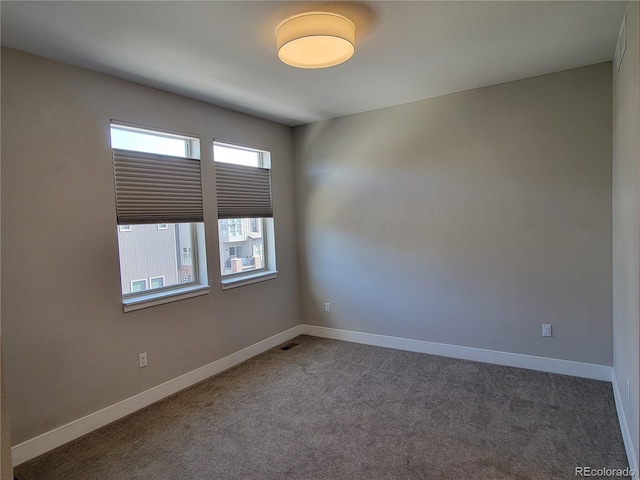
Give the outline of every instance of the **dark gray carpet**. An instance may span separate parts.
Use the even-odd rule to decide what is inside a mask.
[[[300,345],[284,351],[277,348],[165,400],[16,468],[17,479],[95,480],[168,479],[175,480],[214,479],[464,479],[468,480],[533,479],[574,479],[574,466],[625,468],[627,464],[610,383],[303,336],[293,340]]]

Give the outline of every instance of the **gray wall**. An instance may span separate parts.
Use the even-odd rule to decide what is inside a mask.
[[[372,333],[607,365],[612,365],[611,223],[611,63],[606,63],[479,89],[304,126],[294,129],[304,321],[311,324]],[[553,338],[541,338],[542,322],[553,324]],[[332,302],[332,313],[323,312],[323,302]]]
[[[639,53],[639,3],[630,1],[627,8],[627,50],[619,72],[613,83],[613,283],[613,304],[614,366],[623,408],[634,446],[635,456],[639,459],[639,353],[640,335],[639,328],[640,310],[639,306],[640,270],[639,256],[640,236],[639,184],[640,146],[638,138],[640,134]],[[630,383],[629,401],[627,399],[627,379]]]
[[[299,312],[291,128],[103,75],[11,50],[2,49],[2,345],[13,440],[17,444],[211,362],[300,323]],[[200,138],[210,294],[129,313],[122,313],[112,166],[109,138],[110,118],[190,134]],[[214,137],[271,150],[278,273],[278,279],[222,292],[220,285],[214,170],[210,146]],[[139,370],[137,354],[146,350],[150,366]]]

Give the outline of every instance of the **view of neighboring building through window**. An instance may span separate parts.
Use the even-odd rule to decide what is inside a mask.
[[[218,220],[221,272],[223,278],[266,269],[268,265],[265,244],[269,237],[273,237],[273,218],[224,218]],[[214,161],[254,167],[269,167],[268,152],[226,144],[214,143]]]
[[[192,224],[165,224],[166,228],[158,229],[157,225],[132,225],[130,230],[124,231],[118,231],[118,236],[122,289],[123,294],[126,294],[181,284],[188,284],[194,282],[194,275],[191,254],[193,242]],[[178,253],[188,250],[188,257]],[[140,283],[143,278],[144,284]]]
[[[172,287],[181,287],[198,282],[194,258],[197,237],[196,224],[192,223],[156,223],[158,224],[118,225],[118,238],[122,292],[124,296],[136,294],[150,290]],[[182,157],[193,156],[192,147],[194,139],[111,124],[111,148]]]

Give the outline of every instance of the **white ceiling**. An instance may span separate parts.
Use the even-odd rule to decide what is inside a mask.
[[[625,2],[535,2],[432,2],[426,1],[322,2],[290,1],[138,2],[0,2],[2,45],[95,70],[293,126],[590,64],[611,60],[625,7]],[[328,10],[348,16],[356,25],[356,53],[346,64],[322,70],[299,70],[280,63],[275,52],[275,27],[284,17],[309,10]]]

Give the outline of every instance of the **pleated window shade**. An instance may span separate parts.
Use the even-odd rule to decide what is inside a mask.
[[[117,149],[113,149],[113,157],[117,220],[118,225],[138,224],[203,222],[203,210],[200,160]]]
[[[273,217],[270,169],[258,167],[239,165],[222,162],[215,162],[218,211],[218,219],[253,218],[262,218]]]

